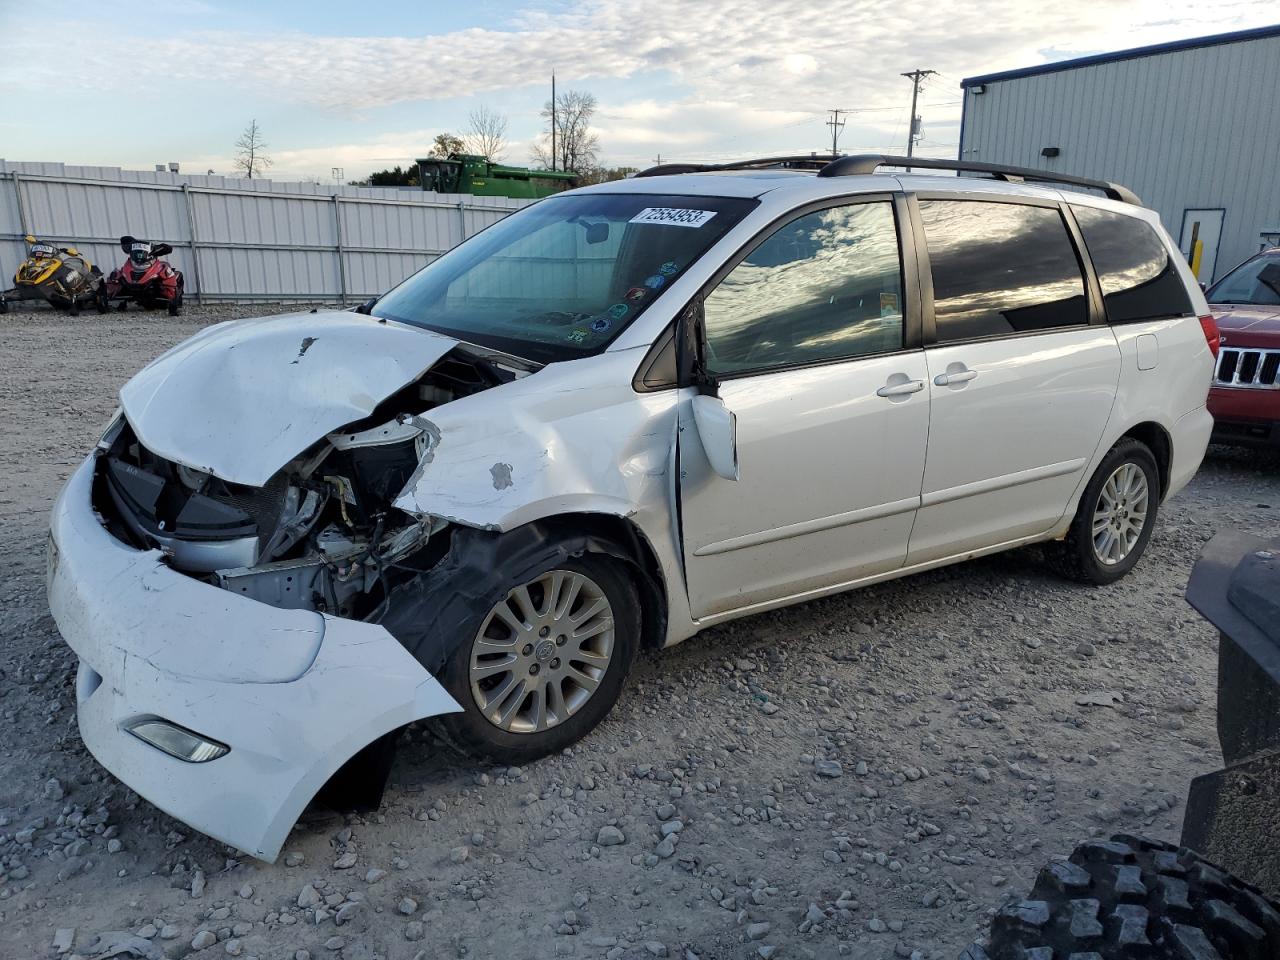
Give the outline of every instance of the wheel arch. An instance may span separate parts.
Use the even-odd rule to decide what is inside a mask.
[[[659,649],[665,644],[669,607],[666,581],[654,547],[639,525],[627,517],[609,513],[567,513],[547,516],[531,522],[555,535],[588,534],[614,545],[620,552],[614,557],[632,566],[637,574],[635,582],[641,601],[641,648],[646,649]]]
[[[1144,421],[1129,428],[1117,439],[1132,438],[1146,445],[1155,459],[1159,473],[1161,501],[1166,497],[1169,489],[1173,455],[1172,440],[1168,431],[1158,423],[1151,421]]]

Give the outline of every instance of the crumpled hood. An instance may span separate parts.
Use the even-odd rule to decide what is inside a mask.
[[[120,397],[124,413],[142,444],[155,454],[239,484],[261,486],[284,465],[331,431],[371,414],[379,403],[422,375],[459,342],[431,332],[346,311],[283,315],[229,322],[206,329],[153,361],[121,388]]]

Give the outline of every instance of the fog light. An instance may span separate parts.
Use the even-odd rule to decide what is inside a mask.
[[[160,718],[150,717],[132,721],[125,726],[126,730],[143,741],[170,755],[187,762],[198,763],[214,760],[228,753],[230,749],[226,745],[206,739],[187,729]]]

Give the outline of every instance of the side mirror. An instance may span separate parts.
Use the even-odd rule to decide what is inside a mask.
[[[736,416],[719,397],[701,394],[694,397],[692,402],[694,419],[703,449],[714,472],[725,480],[736,481],[740,478],[737,451]]]
[[[154,246],[152,250],[152,255],[155,257],[167,256],[173,252],[172,245],[167,243],[159,243]]]

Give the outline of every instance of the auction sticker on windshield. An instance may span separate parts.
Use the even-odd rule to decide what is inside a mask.
[[[638,223],[668,225],[697,228],[702,226],[715,216],[715,211],[710,211],[682,208],[651,207],[643,209],[630,220],[631,223]]]

